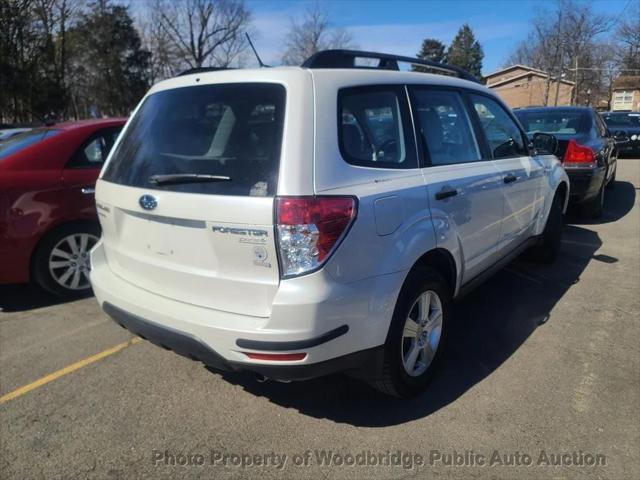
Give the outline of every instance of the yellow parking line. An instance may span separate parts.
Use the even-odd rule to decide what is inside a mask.
[[[140,342],[142,338],[134,337],[128,341],[114,346],[101,352],[74,363],[63,368],[4,395],[0,397],[0,404],[4,403],[27,393],[61,377],[93,363],[122,350],[127,347]]]

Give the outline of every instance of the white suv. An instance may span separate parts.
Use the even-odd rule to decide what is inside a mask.
[[[274,380],[301,380],[341,370],[356,373],[386,393],[408,397],[425,388],[448,332],[449,303],[526,249],[545,262],[556,258],[570,183],[557,158],[534,151],[513,114],[492,91],[476,82],[445,75],[399,70],[397,61],[407,61],[466,77],[462,71],[444,65],[371,52],[323,51],[299,67],[191,72],[155,85],[142,100],[117,141],[96,185],[96,201],[103,233],[92,253],[91,283],[100,305],[117,323],[149,341],[219,369],[249,371]]]

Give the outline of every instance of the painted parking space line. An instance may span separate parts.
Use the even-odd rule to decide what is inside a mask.
[[[121,343],[96,354],[76,362],[49,374],[24,386],[19,388],[0,397],[0,404],[4,403],[21,396],[59,378],[114,354],[128,347],[139,343],[142,339],[138,337],[134,337],[126,342]]]

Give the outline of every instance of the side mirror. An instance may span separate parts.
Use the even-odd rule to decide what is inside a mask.
[[[614,132],[613,137],[616,141],[617,142],[625,142],[629,141],[629,137],[625,131],[619,130],[621,131],[618,131]]]
[[[532,140],[532,144],[535,154],[546,155],[552,155],[556,153],[558,145],[558,139],[553,135],[545,133],[534,133]]]

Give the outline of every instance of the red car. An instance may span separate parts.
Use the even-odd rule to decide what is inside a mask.
[[[51,127],[35,129],[0,143],[0,283],[21,283],[33,280],[46,290],[62,296],[77,296],[89,291],[89,252],[100,236],[93,192],[96,178],[126,119],[103,119],[58,124]]]

